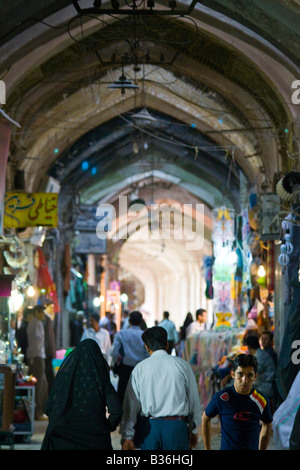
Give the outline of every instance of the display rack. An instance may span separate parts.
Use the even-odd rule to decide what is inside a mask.
[[[14,423],[14,436],[23,436],[23,442],[30,442],[32,434],[34,433],[34,427],[35,405],[35,385],[15,385],[15,413],[17,418],[17,413],[21,414],[21,419],[16,419]]]

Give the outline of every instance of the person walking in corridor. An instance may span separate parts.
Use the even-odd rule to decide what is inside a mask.
[[[196,320],[194,321],[187,327],[186,332],[186,336],[188,337],[193,335],[198,332],[205,330],[205,328],[207,320],[207,311],[201,308],[196,311]]]
[[[255,385],[271,402],[271,409],[273,405],[273,400],[276,395],[276,366],[274,361],[271,357],[265,350],[260,348],[259,339],[255,336],[248,336],[246,343],[249,353],[254,355],[256,358],[258,363],[257,376],[255,383]]]
[[[56,375],[45,409],[45,413],[49,418],[49,422],[42,445],[40,450],[112,450],[110,433],[115,430],[121,419],[123,411],[115,390],[110,381],[108,364],[105,360],[97,342],[91,339],[87,339],[82,341],[64,360]]]
[[[36,305],[33,309],[33,317],[28,324],[26,334],[27,332],[28,347],[27,345],[26,355],[29,367],[28,373],[37,379],[35,390],[35,420],[42,420],[46,418],[44,415],[44,408],[48,395],[48,385],[45,370],[45,334],[43,322],[45,318],[44,306]]]
[[[140,437],[140,446],[142,450],[187,450],[195,447],[198,441],[198,427],[201,421],[201,408],[196,381],[190,365],[184,359],[167,354],[167,333],[165,329],[159,326],[146,329],[142,337],[150,357],[137,364],[131,374],[126,391],[123,405],[124,415],[120,425],[120,432],[122,436],[122,450],[134,450],[134,429],[139,412],[141,416]]]
[[[234,360],[231,375],[234,380],[233,385],[225,388],[215,394],[207,406],[202,417],[202,436],[206,450],[211,450],[211,419],[219,415],[221,423],[221,450],[266,450],[269,442],[272,428],[272,416],[268,399],[257,390],[253,386],[257,376],[258,365],[257,360],[252,354],[239,354]]]
[[[174,350],[179,340],[179,336],[175,325],[169,318],[169,312],[164,310],[163,315],[163,319],[159,324],[159,326],[163,327],[167,332],[168,347],[167,352],[171,355],[173,348]]]
[[[104,328],[99,325],[100,320],[100,316],[96,313],[92,313],[89,318],[90,327],[85,329],[82,336],[81,341],[87,339],[91,339],[95,340],[98,344],[104,357],[109,365],[111,361],[110,351],[111,347],[111,340],[109,332]]]
[[[54,324],[55,312],[55,303],[49,299],[44,302],[44,307],[45,317],[44,321],[45,339],[45,372],[47,380],[48,386],[48,393],[50,392],[54,379],[54,370],[52,362],[56,357],[56,341]]]
[[[126,387],[132,371],[137,364],[149,356],[142,339],[143,330],[141,330],[140,326],[143,319],[142,314],[138,311],[134,311],[130,313],[129,320],[129,328],[122,329],[116,333],[111,351],[112,364],[117,364],[119,360],[118,371],[119,378],[117,391],[120,403],[123,403]],[[112,368],[114,371],[114,366]]]

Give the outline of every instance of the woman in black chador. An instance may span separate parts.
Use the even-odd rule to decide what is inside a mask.
[[[121,419],[123,412],[115,390],[110,381],[109,368],[96,341],[87,338],[79,344],[65,359],[56,376],[46,405],[45,412],[50,419],[42,445],[41,450],[112,450],[110,433],[115,430]],[[106,414],[106,406],[109,416]]]

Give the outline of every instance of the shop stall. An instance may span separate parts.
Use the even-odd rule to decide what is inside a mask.
[[[24,297],[20,288],[20,280],[13,275],[0,275],[0,394],[0,445],[9,445],[12,450],[16,440],[21,438],[24,441],[29,442],[34,430],[35,388],[36,379],[27,375],[28,367],[24,362],[24,355],[18,345],[16,338],[16,324],[18,316],[22,314],[22,309]]]
[[[9,445],[10,449],[14,449],[14,438],[13,434],[14,428],[13,421],[14,400],[15,386],[15,367],[8,365],[4,364],[0,366],[0,449],[2,445]]]
[[[187,338],[186,343],[186,358],[190,364],[194,372],[198,387],[201,405],[204,409],[207,404],[220,385],[220,382],[214,372],[216,367],[227,367],[226,358],[232,354],[243,352],[243,347],[242,342],[245,331],[243,328],[223,328],[201,331]]]

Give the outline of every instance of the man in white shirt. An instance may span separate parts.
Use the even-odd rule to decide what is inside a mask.
[[[123,404],[124,413],[120,428],[123,450],[135,450],[134,442],[135,426],[138,414],[142,416],[140,430],[140,446],[142,450],[186,450],[194,448],[198,441],[198,427],[201,421],[201,408],[196,381],[192,370],[188,362],[176,356],[169,355],[166,351],[167,347],[167,332],[163,327],[155,326],[146,330],[142,337],[150,357],[136,365],[131,374],[127,387]]]
[[[99,345],[102,353],[104,357],[110,366],[111,358],[110,353],[111,345],[111,341],[109,332],[104,328],[100,327],[99,322],[101,317],[96,313],[92,313],[89,317],[90,328],[86,328],[81,338],[81,342],[85,339],[94,339]]]
[[[197,332],[205,330],[205,325],[207,321],[207,311],[204,309],[199,308],[196,312],[196,320],[191,323],[187,328],[186,331],[186,335],[187,337],[191,336]]]

